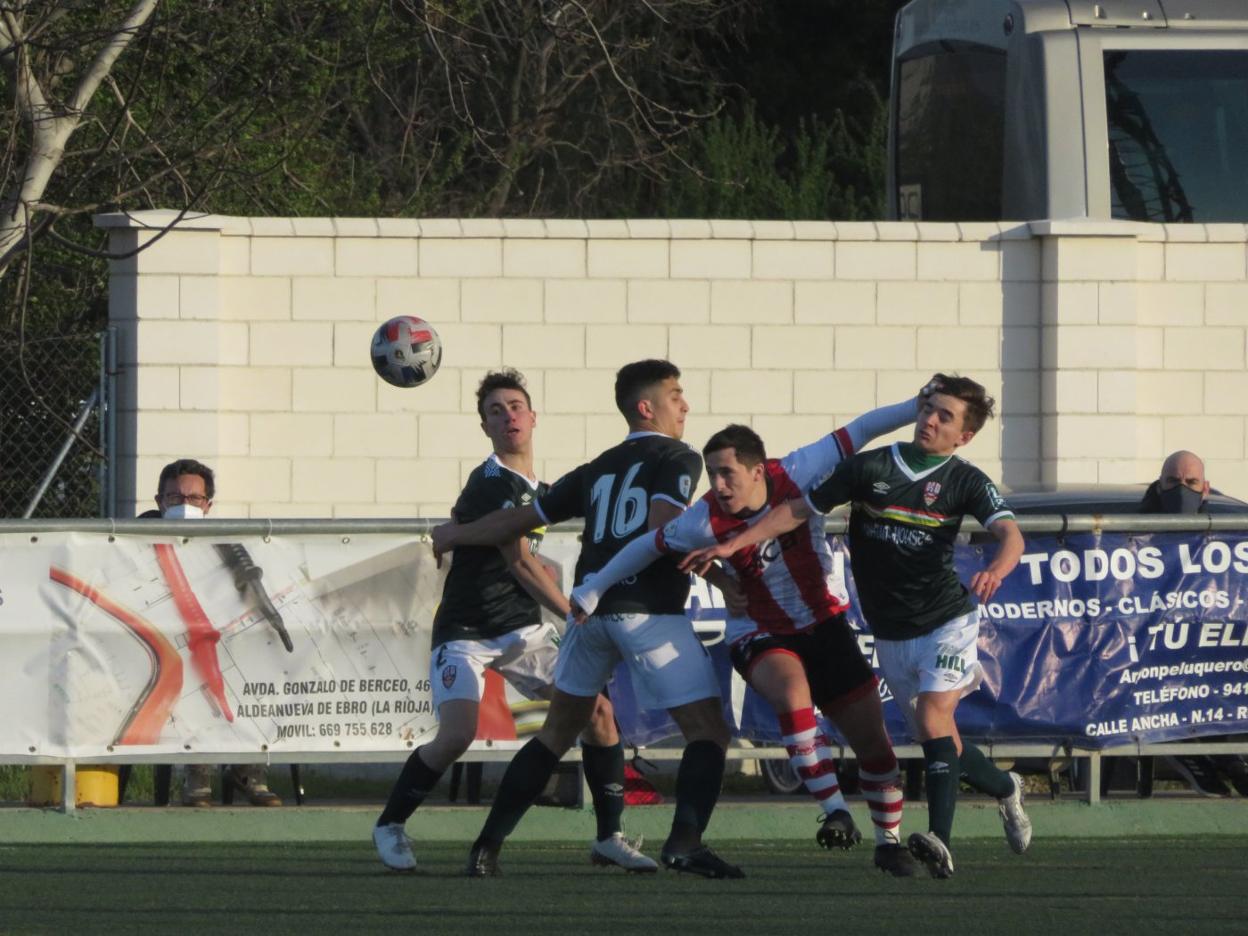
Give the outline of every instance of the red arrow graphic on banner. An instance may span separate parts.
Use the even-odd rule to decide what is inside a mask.
[[[158,744],[161,730],[170,717],[172,709],[181,693],[183,682],[183,664],[176,650],[164,634],[138,614],[116,602],[64,569],[52,566],[49,573],[52,580],[78,593],[118,621],[135,635],[147,651],[151,660],[151,674],[143,692],[136,701],[113,742],[117,745]]]
[[[161,571],[170,590],[176,607],[187,629],[192,666],[203,681],[217,707],[228,721],[234,721],[234,715],[225,696],[223,680],[216,651],[216,645],[220,639],[220,634],[213,626],[191,588],[173,546],[169,544],[155,544],[154,548]]]

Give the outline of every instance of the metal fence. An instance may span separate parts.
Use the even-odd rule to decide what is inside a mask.
[[[107,331],[95,334],[59,336],[26,341],[23,346],[15,342],[0,342],[0,518],[29,516],[47,518],[108,516],[112,502],[110,460],[112,444],[111,417],[114,398],[113,332]]]

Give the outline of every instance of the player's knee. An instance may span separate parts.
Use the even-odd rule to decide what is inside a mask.
[[[430,755],[448,763],[453,762],[461,757],[469,748],[475,738],[476,726],[443,723],[439,725],[437,733],[434,739],[428,746]],[[431,768],[439,765],[430,764]]]
[[[619,737],[615,724],[613,707],[605,697],[600,697],[598,704],[596,704],[589,724],[582,735],[589,743],[601,746],[611,746],[618,742]]]

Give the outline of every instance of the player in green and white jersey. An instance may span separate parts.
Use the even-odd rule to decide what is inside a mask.
[[[1009,506],[985,473],[953,453],[970,442],[992,413],[994,402],[981,385],[968,378],[937,376],[941,389],[926,398],[915,424],[914,441],[851,456],[802,500],[790,500],[736,538],[690,555],[684,566],[693,567],[795,529],[816,511],[823,514],[842,503],[852,503],[849,537],[853,573],[863,614],[875,636],[880,669],[924,750],[929,807],[929,832],[910,835],[909,847],[935,877],[951,877],[954,865],[949,847],[959,779],[997,799],[1012,850],[1021,854],[1030,843],[1031,825],[1024,811],[1020,777],[996,768],[978,747],[961,740],[954,717],[959,700],[977,688],[983,677],[977,658],[979,608],[974,600],[987,601],[1020,560],[1024,542]],[[973,515],[1000,543],[995,559],[964,587],[954,571],[952,550],[963,515]]]

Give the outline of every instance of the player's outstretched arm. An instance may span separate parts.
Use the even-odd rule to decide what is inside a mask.
[[[569,613],[569,605],[561,590],[552,579],[546,568],[530,549],[528,539],[523,537],[499,547],[511,573],[524,590],[540,604],[561,618],[566,618]]]
[[[574,589],[570,598],[571,620],[575,623],[583,623],[588,616],[592,615],[603,595],[615,584],[642,571],[664,553],[659,544],[660,532],[639,536],[618,552],[598,572],[588,574],[579,586]]]
[[[529,531],[545,525],[545,521],[533,505],[518,507],[500,508],[468,524],[459,524],[452,521],[437,527],[432,531],[433,549],[437,557],[459,546],[499,546],[517,539]]]
[[[882,435],[895,431],[913,423],[926,398],[941,388],[944,375],[937,372],[924,386],[915,397],[895,404],[874,409],[850,421],[841,431],[848,435],[852,443],[852,451],[859,451],[872,440]]]
[[[800,498],[786,501],[773,509],[757,523],[749,527],[732,539],[689,552],[679,565],[682,571],[693,571],[700,575],[704,573],[712,561],[730,556],[743,548],[778,537],[798,527],[812,515],[812,508],[805,500]]]
[[[1016,567],[1024,550],[1024,539],[1015,520],[1003,518],[992,523],[989,527],[999,544],[996,556],[987,568],[975,574],[971,579],[970,590],[982,603],[988,601],[997,590],[1002,582]]]

